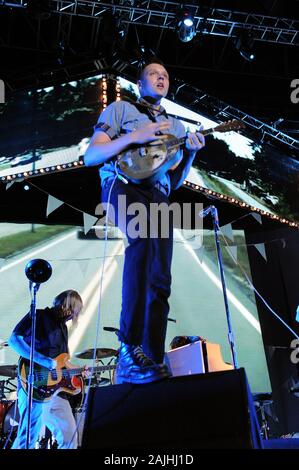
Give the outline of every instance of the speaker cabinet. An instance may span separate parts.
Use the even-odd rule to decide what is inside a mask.
[[[260,435],[252,399],[244,369],[235,370],[178,377],[143,385],[123,384],[94,388],[90,389],[83,435],[82,447],[90,449],[109,448],[164,448],[192,448],[196,449],[213,448],[261,448]]]

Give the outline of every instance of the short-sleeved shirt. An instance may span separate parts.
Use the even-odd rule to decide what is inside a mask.
[[[109,105],[101,114],[95,127],[95,131],[101,131],[106,133],[112,140],[125,134],[141,128],[154,121],[158,122],[167,121],[171,124],[167,133],[171,134],[180,139],[187,134],[183,125],[179,120],[167,115],[165,109],[161,106],[158,114],[153,114],[146,107],[140,106],[136,106],[132,103],[125,101],[116,101]],[[106,179],[116,176],[113,159],[103,163],[105,164],[99,169],[102,186]],[[171,188],[170,178],[168,172],[160,178],[155,186],[169,196]],[[138,102],[142,104],[142,99]],[[151,117],[148,115],[151,113]]]
[[[59,354],[68,352],[68,332],[66,324],[59,319],[58,319],[54,308],[47,308],[36,311],[36,327],[35,350],[51,358],[56,358]],[[16,326],[12,332],[23,337],[26,343],[30,346],[31,342],[31,315],[29,312]]]

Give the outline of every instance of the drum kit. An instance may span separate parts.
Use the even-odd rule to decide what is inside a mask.
[[[19,414],[17,404],[17,388],[16,384],[12,382],[17,377],[18,369],[18,365],[0,365],[0,376],[9,377],[5,380],[0,380],[0,449],[5,448],[10,448],[17,434],[19,419]],[[109,348],[97,348],[96,351],[93,349],[87,349],[74,354],[78,359],[91,360],[95,358],[96,365],[104,364],[103,359],[111,359],[104,365],[110,365],[113,361],[115,362],[118,354],[117,350]],[[91,378],[84,378],[85,387],[97,387],[107,385],[112,385],[114,382],[114,374],[109,370],[109,377],[102,377],[100,373],[94,371]],[[83,397],[76,396],[70,396],[70,403],[75,416],[82,412],[82,408]]]
[[[16,378],[17,372],[17,365],[0,365],[0,376],[10,377],[8,379],[0,381],[0,448],[10,448],[12,443],[16,436],[19,417],[18,409],[16,405],[17,401],[16,400],[17,397],[16,386],[12,381]]]

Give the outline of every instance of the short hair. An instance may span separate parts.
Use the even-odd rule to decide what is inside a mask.
[[[77,291],[71,290],[67,290],[62,292],[56,296],[53,302],[53,307],[58,310],[58,316],[61,320],[67,318],[72,314],[72,320],[75,325],[78,321],[78,317],[83,307],[83,302],[81,297]]]
[[[137,81],[141,80],[144,71],[147,66],[154,63],[154,64],[158,64],[164,67],[165,67],[165,65],[162,60],[156,57],[152,57],[146,60],[147,61],[142,62],[142,64],[138,70],[137,77]]]

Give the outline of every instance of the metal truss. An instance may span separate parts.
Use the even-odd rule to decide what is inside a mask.
[[[183,81],[176,79],[177,89],[173,96],[175,100],[181,88],[181,95],[184,100],[183,104],[190,107],[197,112],[203,112],[203,108],[211,111],[213,116],[221,120],[224,118],[233,119],[237,119],[244,122],[247,127],[259,131],[262,143],[267,135],[273,140],[284,144],[291,149],[298,151],[299,149],[299,141],[296,139],[285,133],[234,107],[213,96],[209,95],[203,91],[187,84]],[[192,96],[192,100],[190,104],[186,104],[186,95]]]
[[[220,9],[204,8],[200,6],[185,4],[183,6],[191,11],[195,19],[196,31],[205,34],[228,37],[234,37],[242,30],[248,30],[252,32],[256,41],[290,45],[299,45],[299,21],[286,18],[280,18],[258,14]],[[175,29],[178,9],[180,4],[173,1],[151,0],[140,0],[137,7],[134,0],[111,0],[101,1],[79,0],[74,1],[68,0],[50,0],[49,4],[51,11],[61,15],[71,15],[98,18],[108,9],[120,14],[123,22],[128,23],[166,29]],[[26,8],[27,2],[22,0],[8,1],[0,0],[0,6],[18,7]]]

